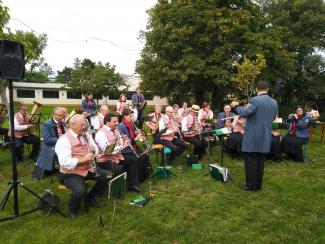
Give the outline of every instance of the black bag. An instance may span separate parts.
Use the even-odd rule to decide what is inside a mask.
[[[197,164],[199,160],[198,159],[198,155],[187,155],[187,165],[188,167],[192,167],[192,164]]]

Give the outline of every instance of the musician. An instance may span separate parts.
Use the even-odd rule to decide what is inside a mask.
[[[14,135],[16,139],[15,147],[16,153],[16,157],[18,161],[22,161],[23,155],[23,143],[32,144],[32,151],[29,156],[30,159],[35,160],[36,160],[39,152],[40,146],[40,140],[38,136],[31,134],[30,135],[29,129],[34,129],[36,126],[36,124],[29,124],[29,116],[27,110],[27,105],[23,104],[19,104],[19,111],[14,116],[14,126],[15,128]],[[10,130],[8,134],[10,137],[11,135]]]
[[[104,120],[105,116],[109,113],[109,109],[107,105],[101,105],[100,109],[100,113],[92,120],[92,124],[93,128],[96,132],[101,128],[104,126]]]
[[[178,113],[179,115],[182,119],[189,114],[189,111],[187,102],[184,101],[182,104],[181,108],[178,110]]]
[[[246,121],[243,138],[242,149],[244,155],[246,184],[239,187],[243,190],[250,191],[260,191],[262,187],[263,174],[264,168],[264,163],[267,153],[269,153],[271,144],[271,138],[272,122],[275,118],[278,111],[278,106],[276,101],[267,95],[269,88],[268,82],[264,81],[259,81],[256,88],[257,96],[253,97],[245,107],[239,106],[238,102],[233,101],[231,105],[236,108],[237,114],[248,119]]]
[[[31,177],[38,180],[42,179],[44,175],[44,171],[53,171],[54,167],[54,160],[57,160],[57,156],[54,149],[58,139],[65,133],[65,127],[62,121],[63,115],[64,117],[64,112],[63,108],[57,107],[53,110],[52,118],[44,122],[42,130],[43,138],[43,142],[39,156],[37,160],[35,168]]]
[[[149,114],[148,116],[150,120],[144,123],[151,129],[152,135],[155,135],[157,131],[159,128],[159,122],[162,116],[161,111],[161,106],[159,105],[155,105],[155,110],[154,112]]]
[[[173,107],[169,106],[167,106],[165,111],[165,115],[160,119],[159,124],[159,130],[160,132],[164,130],[166,130],[161,136],[159,142],[160,143],[169,148],[170,148],[171,152],[170,157],[168,158],[171,162],[172,161],[176,158],[174,157],[181,155],[187,148],[187,146],[182,139],[176,138],[177,132],[178,134],[179,129],[175,120],[173,116],[174,115],[174,111]]]
[[[228,104],[224,104],[223,109],[224,111],[219,113],[218,116],[218,128],[231,127],[231,119],[233,119],[235,115],[232,111],[231,113],[231,106]]]
[[[138,114],[137,118],[137,122],[139,127],[142,128],[142,124],[143,110],[144,107],[146,102],[145,98],[141,91],[140,87],[137,87],[136,89],[136,93],[132,95],[132,103],[133,107],[137,109]]]
[[[99,147],[99,153],[102,154],[107,146],[116,144],[111,155],[103,155],[98,157],[97,160],[99,166],[107,170],[112,170],[114,177],[126,171],[128,179],[128,189],[134,191],[139,192],[143,191],[142,190],[139,185],[138,160],[133,157],[123,157],[122,150],[127,148],[131,146],[130,141],[126,139],[124,139],[117,128],[118,124],[118,115],[110,113],[104,118],[105,124],[96,134],[95,140]]]
[[[290,114],[288,117],[289,129],[287,135],[284,136],[282,142],[282,151],[286,153],[289,157],[297,161],[303,162],[304,160],[302,149],[302,145],[307,143],[309,138],[308,131],[308,124],[310,121],[310,116],[306,114],[304,107],[298,106],[295,114]]]
[[[95,196],[106,186],[106,176],[102,175],[97,177],[94,168],[93,163],[94,157],[98,155],[98,148],[89,133],[84,133],[84,130],[87,124],[84,116],[77,114],[70,119],[70,128],[63,136],[59,138],[55,147],[55,151],[58,156],[60,167],[60,174],[59,179],[65,186],[71,190],[71,196],[68,204],[69,214],[70,218],[75,219],[78,215],[78,211],[79,211],[82,199],[86,198],[90,206],[95,208],[99,207],[96,201]],[[89,193],[86,192],[86,185],[85,181],[91,179],[97,181]]]
[[[273,128],[272,128],[272,132],[271,147],[268,157],[270,159],[274,162],[278,162],[282,161],[282,155],[281,157],[282,152],[281,143],[281,134],[279,129]],[[274,121],[274,123],[281,123],[278,121],[282,121],[283,120],[277,117],[276,118]],[[273,127],[273,123],[272,126]]]
[[[119,97],[119,100],[116,105],[116,111],[118,112],[119,116],[119,124],[122,120],[122,114],[124,109],[129,108],[129,103],[127,101],[125,94],[121,94]]]
[[[186,116],[182,119],[182,129],[184,140],[191,143],[192,144],[194,144],[194,153],[196,156],[197,154],[199,159],[201,159],[205,153],[208,143],[207,142],[201,134],[202,130],[199,123],[198,119],[198,115],[200,108],[198,105],[193,104],[190,110],[190,114]]]
[[[92,114],[93,112],[97,111],[97,105],[94,99],[93,98],[93,94],[91,92],[87,92],[85,95],[85,99],[83,100],[82,101],[81,107],[86,110],[88,114]]]
[[[206,120],[212,120],[213,118],[213,113],[211,109],[210,111],[210,105],[206,102],[204,102],[202,106],[202,110],[201,108],[200,111],[198,115],[198,119],[202,127],[206,127]]]
[[[181,130],[181,126],[182,118],[179,114],[178,111],[179,113],[179,106],[178,104],[174,104],[173,107],[174,110],[173,117],[179,129]]]
[[[228,136],[226,144],[227,149],[228,149],[233,156],[240,156],[242,151],[242,145],[244,130],[245,128],[246,118],[243,117],[235,114],[233,122],[230,124],[230,128],[232,131],[232,133]]]
[[[123,112],[123,117],[122,122],[118,125],[118,129],[122,135],[125,135],[129,139],[131,143],[131,147],[127,147],[122,150],[122,154],[126,161],[137,161],[138,171],[138,178],[140,183],[144,181],[149,175],[150,166],[149,159],[148,155],[146,154],[141,155],[141,151],[136,145],[136,141],[139,141],[140,139],[145,140],[144,136],[138,128],[136,128],[133,122],[133,111],[129,109],[125,109]],[[142,189],[136,185],[128,189],[138,192],[142,192]]]

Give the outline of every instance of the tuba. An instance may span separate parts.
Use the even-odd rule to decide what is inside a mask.
[[[7,106],[4,104],[0,104],[0,126],[1,128],[6,119],[6,115],[8,111]]]
[[[38,114],[39,111],[42,106],[41,104],[35,101],[33,101],[34,105],[30,114],[29,121],[30,124],[37,124],[39,123],[39,119]]]

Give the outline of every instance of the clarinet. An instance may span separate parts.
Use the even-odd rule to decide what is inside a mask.
[[[90,150],[89,141],[87,136],[87,132],[85,131],[83,131],[82,134],[82,136],[87,144],[88,144],[88,148],[89,152],[92,152],[94,156],[95,152]],[[98,177],[99,176],[97,170],[97,165],[95,159],[94,157],[92,163],[93,167],[96,177]]]
[[[129,146],[133,152],[136,157],[139,158],[140,157],[138,153],[136,151],[131,144],[130,142],[130,146]],[[128,137],[127,136],[123,134],[117,129],[120,133],[122,135],[122,139],[125,140],[129,140],[130,141]]]

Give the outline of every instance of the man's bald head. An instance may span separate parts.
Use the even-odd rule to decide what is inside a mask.
[[[86,125],[86,121],[84,116],[80,114],[75,114],[75,115],[71,117],[70,122],[70,127],[76,134],[81,135],[82,131]]]
[[[109,112],[109,109],[107,105],[101,105],[100,110],[101,114],[105,117]]]
[[[172,106],[167,106],[165,110],[166,114],[168,117],[172,117],[172,116],[174,112],[174,110]]]
[[[53,110],[53,117],[57,122],[61,121],[65,114],[65,112],[63,108],[61,107],[55,107]]]

